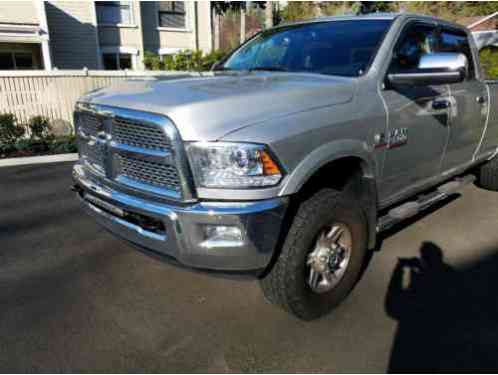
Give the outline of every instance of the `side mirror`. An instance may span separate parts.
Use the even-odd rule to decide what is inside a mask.
[[[421,56],[417,69],[410,72],[396,73],[388,74],[387,80],[394,86],[403,85],[410,85],[414,86],[447,84],[462,82],[468,74],[468,61],[466,55],[459,53],[437,53],[425,54]]]

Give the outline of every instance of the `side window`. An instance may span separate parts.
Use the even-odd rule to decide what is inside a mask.
[[[469,78],[474,78],[474,63],[472,54],[470,46],[466,34],[462,32],[452,31],[448,31],[443,29],[440,34],[440,39],[439,43],[438,52],[446,52],[463,53],[467,57],[469,65]]]
[[[392,61],[389,68],[389,73],[396,73],[409,72],[415,70],[417,67],[421,56],[424,54],[435,52],[436,40],[435,28],[429,25],[421,24],[414,24],[406,28],[401,38],[395,48]]]

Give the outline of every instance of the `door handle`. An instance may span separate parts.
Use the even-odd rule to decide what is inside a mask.
[[[476,102],[480,104],[484,104],[486,102],[486,98],[483,96],[480,96],[476,97]]]
[[[440,110],[449,108],[451,104],[449,100],[436,100],[432,102],[432,108],[436,110]]]

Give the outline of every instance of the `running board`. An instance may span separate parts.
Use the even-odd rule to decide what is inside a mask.
[[[414,216],[428,208],[434,204],[456,193],[463,187],[475,181],[475,176],[471,175],[469,175],[452,180],[440,186],[434,191],[425,195],[421,195],[414,201],[410,201],[403,204],[390,210],[386,215],[379,218],[377,228],[377,232],[383,231],[404,220]]]

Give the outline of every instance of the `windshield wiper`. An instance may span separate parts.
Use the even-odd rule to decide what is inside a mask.
[[[259,67],[255,67],[248,70],[251,71],[270,71],[281,72],[285,72],[289,71],[287,69],[282,67],[266,66],[257,66]]]

